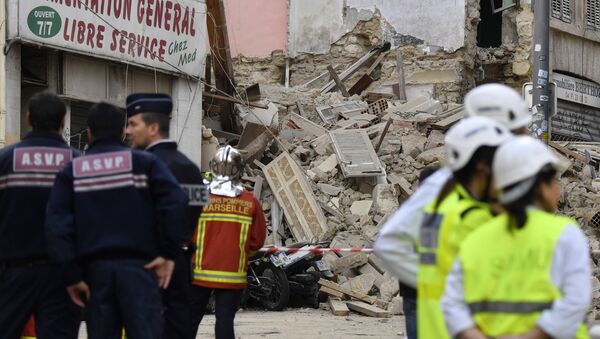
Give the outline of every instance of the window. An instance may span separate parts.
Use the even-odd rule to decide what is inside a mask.
[[[571,12],[572,14],[571,5],[571,0],[551,0],[551,15],[555,18],[567,23],[571,23],[572,19]]]
[[[600,30],[600,0],[586,0],[586,26],[591,29],[596,30]]]
[[[491,0],[492,11],[494,14],[499,13],[511,8],[519,6],[519,0]]]

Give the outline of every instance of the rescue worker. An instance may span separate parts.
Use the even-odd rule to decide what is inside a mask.
[[[542,142],[527,136],[521,136],[512,139],[500,146],[495,156],[493,167],[496,185],[500,191],[499,200],[506,211],[471,233],[463,243],[447,280],[442,306],[449,332],[455,338],[554,338],[559,339],[588,338],[586,327],[582,324],[593,296],[590,278],[592,274],[586,237],[573,219],[554,215],[557,210],[560,190],[557,178],[557,170],[560,166],[559,161]]]
[[[462,120],[449,130],[445,138],[445,150],[448,167],[453,171],[453,175],[444,186],[436,199],[426,206],[425,213],[419,236],[419,260],[417,284],[417,318],[418,336],[422,338],[435,338],[440,339],[449,338],[441,310],[440,301],[444,291],[444,283],[462,240],[478,226],[492,218],[492,211],[487,203],[493,194],[492,175],[492,160],[497,147],[511,136],[510,132],[492,119],[483,117],[471,117]]]
[[[163,338],[160,288],[168,288],[175,259],[179,253],[182,239],[181,231],[187,198],[166,166],[152,154],[130,149],[123,144],[125,115],[115,106],[100,102],[89,109],[87,134],[91,143],[85,156],[77,158],[59,172],[50,196],[47,215],[46,228],[51,257],[64,265],[68,271],[67,290],[72,300],[79,306],[86,307],[88,335],[90,339],[118,338],[123,325],[129,339],[146,339]]]
[[[0,306],[0,332],[2,338],[13,339],[19,338],[30,316],[34,313],[38,338],[77,338],[79,325],[80,309],[71,302],[64,288],[62,273],[59,266],[49,261],[44,229],[46,207],[55,176],[78,152],[67,145],[61,135],[64,127],[66,110],[64,103],[55,95],[49,92],[42,92],[34,95],[28,102],[28,122],[33,129],[21,141],[0,151]]]
[[[194,298],[203,316],[210,296],[214,291],[216,320],[215,329],[216,339],[234,339],[234,317],[239,307],[243,291],[246,286],[248,258],[263,246],[266,235],[266,224],[261,205],[251,191],[245,190],[240,181],[244,167],[241,154],[229,145],[219,149],[209,165],[213,176],[210,186],[210,203],[203,208],[195,237],[197,250],[193,258]],[[195,321],[195,327],[200,323],[201,318]]]
[[[452,175],[452,171],[447,167],[443,167],[424,181],[420,183],[419,187],[409,199],[404,202],[383,227],[374,246],[376,255],[381,258],[388,271],[398,278],[405,288],[416,288],[418,259],[417,248],[420,227],[423,219],[425,206],[433,200],[439,193],[442,187]],[[527,132],[527,126],[530,120],[530,114],[525,103],[518,93],[510,87],[499,84],[485,84],[475,88],[466,95],[464,102],[465,116],[482,116],[491,118],[504,126],[514,134],[522,134]],[[416,339],[416,319],[412,321],[407,317],[406,322],[408,339]]]
[[[135,149],[144,150],[154,154],[167,165],[183,189],[188,195],[189,202],[184,229],[184,241],[181,245],[181,249],[175,259],[175,267],[170,285],[163,293],[163,300],[165,324],[164,339],[183,339],[196,337],[196,329],[193,329],[190,316],[191,308],[191,257],[193,250],[193,237],[200,214],[202,205],[206,204],[208,197],[208,188],[203,183],[203,177],[198,167],[182,153],[178,151],[176,141],[169,139],[170,116],[173,108],[171,97],[165,94],[150,94],[141,93],[130,95],[127,99],[127,108],[128,124],[126,132],[131,147]]]

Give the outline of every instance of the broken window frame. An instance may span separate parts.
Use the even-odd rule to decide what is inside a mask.
[[[494,14],[500,13],[511,8],[516,7],[520,5],[520,0],[511,0],[512,2],[511,4],[505,5],[504,4],[505,0],[502,0],[503,4],[500,8],[496,8],[495,0],[490,0],[491,4],[492,12]]]

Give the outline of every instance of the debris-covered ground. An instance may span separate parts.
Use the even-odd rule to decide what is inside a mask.
[[[289,245],[297,241],[330,242],[330,247],[353,248],[371,248],[381,228],[390,215],[417,188],[419,172],[427,166],[439,167],[444,165],[444,132],[463,116],[462,106],[451,102],[441,102],[424,92],[413,93],[406,99],[405,86],[399,77],[403,72],[389,60],[402,49],[388,52],[385,48],[375,53],[349,77],[342,77],[353,65],[335,71],[346,89],[340,90],[327,74],[321,77],[315,69],[315,81],[289,88],[271,84],[260,84],[262,104],[269,104],[270,110],[238,108],[245,126],[238,145],[248,158],[244,180],[260,199],[267,217],[270,234],[267,242],[276,246]],[[570,165],[560,180],[563,190],[560,202],[560,213],[577,219],[588,236],[593,250],[600,250],[597,228],[600,224],[600,179],[594,179],[600,154],[600,144],[551,143],[552,149]],[[385,271],[375,256],[363,253],[341,254],[328,253],[323,257],[337,275],[331,285],[321,287],[330,296],[362,301],[392,314],[400,314],[401,304],[397,281]],[[600,319],[600,309],[593,308],[590,317]],[[231,142],[226,138],[221,138],[220,142]],[[346,90],[354,95],[342,95]],[[446,98],[438,93],[437,98]],[[596,264],[599,254],[594,256]],[[600,301],[597,297],[594,306]]]

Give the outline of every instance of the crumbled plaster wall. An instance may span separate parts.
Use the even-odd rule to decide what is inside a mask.
[[[453,52],[463,47],[465,35],[462,28],[465,17],[465,0],[442,1],[436,0],[347,0],[347,6],[356,8],[375,7],[379,9],[385,19],[397,33],[415,37],[430,45],[443,47],[447,52]]]
[[[384,40],[382,29],[381,15],[376,11],[368,21],[359,21],[352,30],[333,43],[329,45],[329,52],[325,54],[316,54],[302,53],[290,59],[290,86],[297,86],[305,83],[326,71],[328,65],[339,65],[338,72],[354,62],[375,46]],[[236,82],[241,85],[249,85],[255,83],[275,84],[282,83],[286,65],[286,54],[282,51],[275,51],[269,58],[252,58],[241,56],[234,59],[234,67]]]
[[[424,89],[421,93],[428,93],[442,102],[462,102],[462,98],[468,89],[474,86],[475,70],[477,25],[479,16],[478,7],[478,0],[466,0],[468,4],[463,25],[465,32],[465,46],[453,52],[433,46],[414,36],[397,34],[394,28],[376,8],[369,20],[364,20],[360,13],[349,14],[357,23],[350,22],[350,26],[355,25],[352,30],[330,45],[328,54],[316,54],[302,53],[290,59],[290,83],[292,87],[301,85],[325,72],[328,65],[340,65],[338,72],[344,69],[368,52],[371,48],[385,40],[391,40],[402,49],[407,87],[411,89]],[[255,83],[275,85],[283,83],[287,58],[283,51],[275,51],[269,58],[249,58],[241,56],[234,60],[234,67],[237,84],[245,86]],[[381,71],[374,74],[379,79],[371,89],[396,83],[398,78],[396,67],[396,52],[392,51],[383,61]],[[365,70],[361,69],[355,76],[345,83],[350,86]],[[318,89],[328,77],[310,87]],[[351,8],[346,12],[355,10]]]

